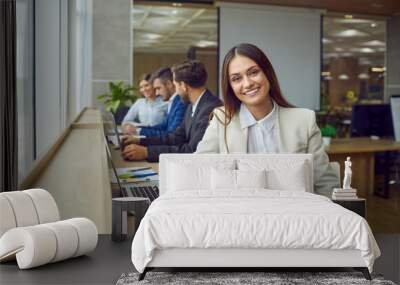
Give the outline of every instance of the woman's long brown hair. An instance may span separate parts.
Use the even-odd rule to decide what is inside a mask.
[[[222,68],[221,80],[221,84],[224,102],[225,112],[225,116],[224,125],[229,124],[232,118],[240,109],[241,102],[235,95],[231,87],[229,77],[229,65],[233,58],[238,55],[247,57],[254,61],[261,69],[266,76],[270,84],[269,96],[280,106],[285,107],[293,107],[283,96],[274,70],[268,58],[259,48],[254,45],[246,43],[242,43],[231,48],[225,56]]]

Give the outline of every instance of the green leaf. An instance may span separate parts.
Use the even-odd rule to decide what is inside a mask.
[[[114,113],[115,113],[120,105],[120,100],[118,100],[111,103],[112,108],[111,106],[111,108]]]

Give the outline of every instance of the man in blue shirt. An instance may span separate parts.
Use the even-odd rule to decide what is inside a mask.
[[[150,80],[152,83],[157,95],[161,96],[164,101],[168,101],[168,113],[163,122],[154,126],[148,127],[143,127],[136,132],[140,135],[148,137],[160,136],[164,136],[173,132],[181,123],[184,117],[187,106],[181,99],[181,98],[175,91],[175,87],[173,83],[172,74],[170,68],[161,68],[153,73]]]
[[[184,102],[188,102],[189,106],[186,111],[184,118],[181,124],[174,132],[164,136],[140,138],[124,138],[125,147],[122,153],[123,158],[127,160],[147,160],[150,162],[158,162],[160,153],[191,153],[195,152],[198,144],[202,138],[209,122],[210,115],[214,109],[222,105],[221,100],[206,89],[207,73],[203,64],[198,61],[192,60],[174,66],[172,70],[173,74],[173,80],[177,92]]]

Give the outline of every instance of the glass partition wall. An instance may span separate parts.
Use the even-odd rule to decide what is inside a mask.
[[[145,3],[141,4],[134,2],[132,11],[133,27],[133,84],[137,85],[139,77],[145,73],[150,73],[162,67],[170,66],[188,59],[197,59],[204,63],[208,73],[208,87],[213,93],[217,95],[218,87],[218,47],[218,13],[217,9],[211,5],[203,5],[180,3],[167,3],[150,5]]]
[[[322,35],[322,53],[323,61],[321,79],[321,111],[319,115],[319,120],[322,127],[328,123],[334,126],[337,131],[337,137],[346,137],[350,136],[351,112],[353,104],[370,104],[383,103],[385,96],[385,66],[386,44],[386,19],[349,15],[329,15],[323,16]]]

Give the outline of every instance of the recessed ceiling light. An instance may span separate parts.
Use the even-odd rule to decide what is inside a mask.
[[[340,74],[338,77],[339,80],[348,80],[349,78],[350,77],[346,74]]]
[[[337,52],[342,52],[345,50],[343,48],[339,47],[334,47],[334,50]]]
[[[374,53],[375,51],[374,49],[367,47],[363,47],[365,48],[353,48],[350,50],[354,52],[369,53]]]
[[[373,72],[384,72],[385,71],[385,67],[372,67],[371,70]]]
[[[162,35],[153,33],[146,33],[139,35],[143,38],[147,39],[154,40],[158,39],[162,37]]]
[[[326,38],[322,38],[322,43],[324,44],[328,44],[334,42],[330,39]]]
[[[217,42],[213,41],[201,40],[202,41],[198,41],[196,45],[196,46],[201,47],[206,47],[217,46]]]
[[[325,53],[324,55],[323,53],[323,58],[326,59],[332,58],[336,58],[338,57],[338,53]]]
[[[343,57],[349,57],[353,56],[353,53],[349,52],[346,52],[341,54]]]
[[[370,78],[368,74],[364,73],[360,73],[358,76],[359,79],[369,79]]]
[[[370,41],[369,41],[361,43],[362,46],[380,47],[383,47],[387,45],[382,41],[376,40],[372,40]]]
[[[377,25],[375,22],[371,23],[370,27],[371,26],[373,28],[377,27]]]
[[[348,14],[343,16],[345,17],[343,18],[348,19],[353,19],[353,15]]]
[[[173,5],[171,6],[176,7],[182,7],[182,3],[177,3],[175,2],[171,4]]]
[[[360,24],[369,23],[373,22],[371,20],[356,18],[336,18],[338,19],[334,19],[335,24],[336,23],[347,24]]]
[[[334,36],[339,37],[363,37],[368,36],[368,34],[364,32],[354,29],[348,29],[346,30],[340,31],[336,33],[333,34]]]

